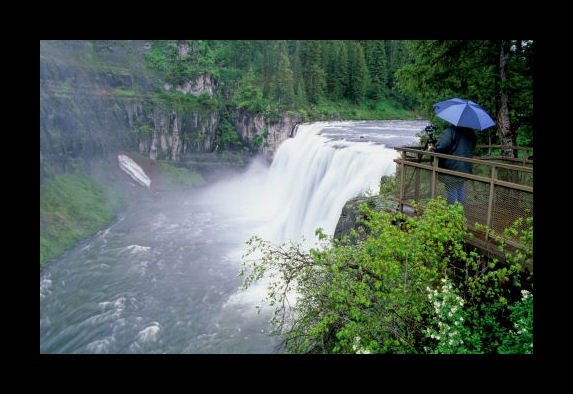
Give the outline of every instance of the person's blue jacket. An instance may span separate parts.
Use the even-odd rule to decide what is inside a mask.
[[[455,126],[450,126],[442,132],[436,145],[434,151],[438,153],[467,157],[472,157],[474,148],[476,143],[476,137],[473,129]],[[472,164],[467,162],[439,158],[439,166],[446,169],[468,173],[472,173]]]

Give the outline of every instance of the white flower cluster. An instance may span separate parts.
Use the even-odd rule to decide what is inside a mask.
[[[371,352],[367,349],[365,349],[360,346],[360,342],[361,338],[358,336],[354,338],[352,347],[354,352],[357,354],[370,354]]]
[[[532,296],[532,295],[529,291],[525,290],[521,290],[522,298],[522,300],[525,300]]]
[[[459,312],[463,310],[464,300],[456,294],[450,281],[445,278],[441,279],[442,285],[439,290],[433,290],[427,287],[428,298],[434,309],[434,322],[437,322],[438,329],[437,333],[433,328],[427,328],[426,332],[431,338],[440,341],[440,345],[446,345],[451,347],[462,345],[463,341],[460,337],[458,331],[464,320],[463,316],[459,316]]]
[[[528,323],[522,320],[524,319],[520,319],[520,320],[513,324],[517,335],[527,334],[529,332],[529,328],[527,324]],[[521,290],[522,297],[521,301],[525,301],[532,296],[531,292],[530,292],[526,290]]]
[[[456,294],[452,292],[453,288],[452,284],[444,278],[440,281],[445,284],[441,287],[441,291],[433,290],[428,287],[425,289],[428,293],[428,299],[432,304],[436,313],[439,314],[446,305],[452,305],[450,310],[447,315],[452,318],[458,309],[462,309],[465,302],[461,297]]]

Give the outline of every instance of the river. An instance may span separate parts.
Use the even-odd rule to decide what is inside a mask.
[[[269,310],[265,309],[258,315],[255,307],[264,297],[264,286],[256,286],[248,292],[241,292],[242,279],[238,276],[245,241],[254,234],[276,241],[305,239],[310,245],[316,227],[323,227],[327,234],[333,234],[342,207],[349,198],[376,190],[380,176],[394,174],[396,153],[391,147],[417,144],[416,134],[428,124],[424,121],[372,121],[368,122],[324,122],[301,125],[294,137],[281,144],[270,167],[255,159],[249,167],[209,186],[183,193],[170,191],[142,191],[142,197],[127,208],[110,226],[40,269],[40,353],[278,353],[282,351],[279,338],[268,335]]]

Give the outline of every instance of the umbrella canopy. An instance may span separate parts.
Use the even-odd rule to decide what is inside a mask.
[[[470,100],[465,100],[458,98],[454,98],[439,102],[433,105],[436,115],[437,116],[451,123],[456,126],[472,128],[472,129],[483,130],[496,124],[495,123],[485,109],[476,103]]]

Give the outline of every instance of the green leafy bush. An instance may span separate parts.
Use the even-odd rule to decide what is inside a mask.
[[[246,277],[245,286],[262,277],[269,270],[275,279],[269,289],[267,300],[277,308],[273,321],[275,332],[282,332],[288,351],[299,353],[324,352],[328,353],[377,352],[413,353],[421,351],[420,334],[424,317],[428,312],[425,288],[437,284],[448,263],[451,252],[460,249],[463,236],[463,216],[459,206],[448,206],[440,198],[428,205],[424,215],[417,219],[409,218],[397,226],[394,215],[384,212],[377,212],[363,206],[364,223],[369,233],[363,242],[355,245],[342,242],[331,248],[322,232],[318,232],[324,246],[305,252],[296,244],[275,245],[255,237],[250,240],[243,273]],[[298,294],[297,304],[290,309],[286,306],[291,290]],[[258,256],[249,261],[249,256]]]
[[[271,323],[274,333],[282,334],[286,351],[297,353],[473,353],[528,352],[532,349],[531,335],[532,305],[530,298],[521,297],[523,285],[531,290],[531,275],[522,271],[519,261],[528,257],[514,254],[504,263],[488,260],[464,246],[464,238],[468,236],[461,204],[447,205],[441,197],[429,202],[421,216],[409,218],[401,215],[375,211],[367,205],[361,206],[362,227],[366,228],[360,242],[354,244],[348,239],[331,243],[322,230],[316,230],[320,245],[307,251],[299,244],[293,242],[276,245],[257,237],[249,239],[241,273],[245,277],[244,288],[248,288],[253,282],[267,276],[270,280],[266,301],[275,309]],[[523,233],[532,237],[532,232],[526,228]]]
[[[221,149],[228,150],[233,150],[239,148],[241,148],[243,144],[239,136],[238,132],[232,123],[225,117],[223,117],[218,127],[215,137],[215,141],[214,145]]]

